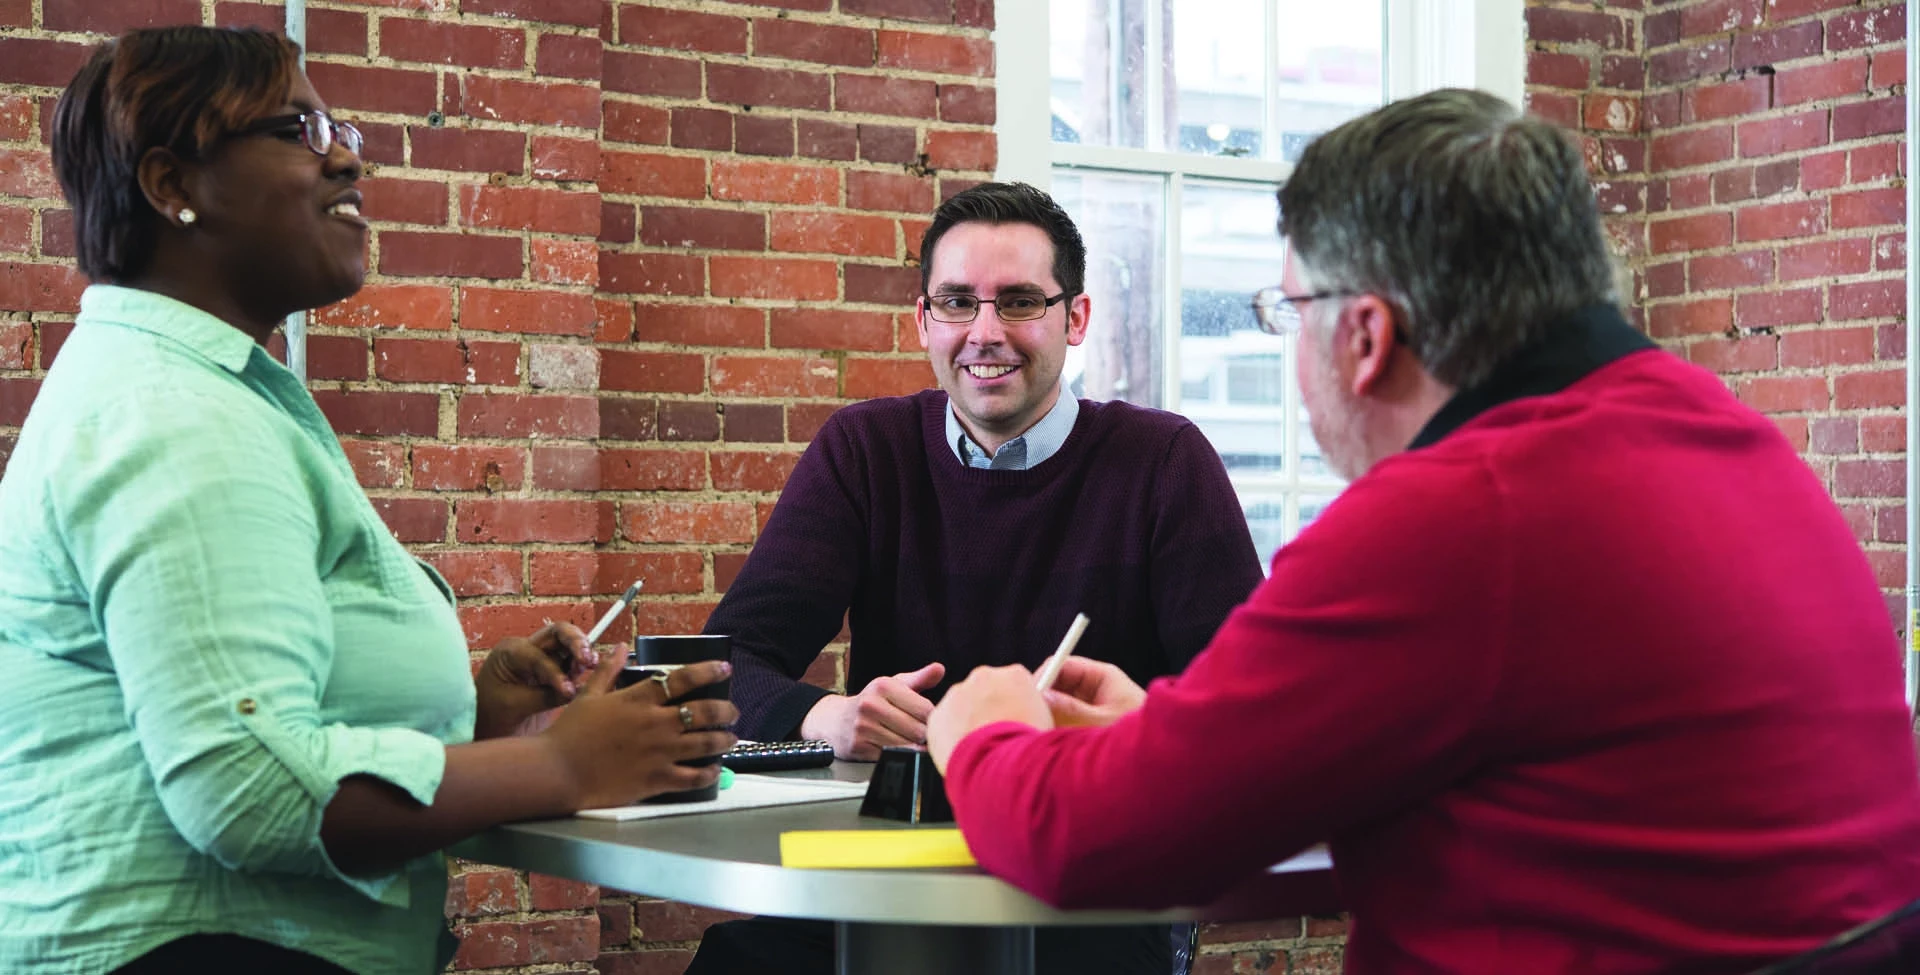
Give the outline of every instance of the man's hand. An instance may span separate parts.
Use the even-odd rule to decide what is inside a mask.
[[[951,752],[966,735],[983,726],[1001,721],[1015,721],[1045,730],[1055,726],[1046,704],[1036,687],[1034,675],[1023,666],[1013,665],[1002,667],[978,667],[961,683],[950,688],[928,720],[928,745],[936,766],[944,775]]]
[[[944,664],[936,662],[912,672],[876,678],[854,696],[829,695],[815,704],[801,724],[801,737],[830,741],[838,758],[865,761],[877,761],[882,747],[901,745],[918,746],[926,742],[926,720],[934,706],[922,693],[936,686],[945,674]]]
[[[525,722],[544,711],[568,703],[582,690],[582,681],[598,690],[609,689],[623,659],[608,667],[600,666],[577,626],[562,622],[549,624],[528,638],[506,638],[487,656],[475,678],[477,705],[475,740],[516,734]]]
[[[1106,726],[1140,707],[1146,698],[1146,692],[1136,684],[1118,667],[1110,663],[1079,657],[1068,657],[1063,663],[1052,688],[1044,697],[1056,726]]]

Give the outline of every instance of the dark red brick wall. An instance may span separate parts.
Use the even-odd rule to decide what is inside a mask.
[[[1649,334],[1674,351],[1722,374],[1744,401],[1773,417],[1829,486],[1871,556],[1893,608],[1905,583],[1905,377],[1904,4],[1879,0],[1691,0],[1642,4],[1535,3],[1530,6],[1530,83],[1535,110],[1583,128],[1610,183],[1601,194],[1624,208],[1620,224],[1642,223],[1618,237],[1635,275],[1634,298]],[[1621,22],[1639,47],[1630,58],[1594,41],[1596,19]]]
[[[1723,374],[1745,402],[1773,416],[1827,483],[1871,557],[1892,604],[1905,583],[1905,444],[1905,7],[1902,3],[1823,0],[1668,4],[1646,16],[1647,71],[1643,118],[1649,145],[1648,223],[1641,293],[1651,331],[1662,343]]]

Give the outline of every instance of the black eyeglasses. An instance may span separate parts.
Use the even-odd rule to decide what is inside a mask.
[[[238,137],[298,127],[304,144],[317,155],[326,156],[336,142],[355,155],[359,155],[363,142],[362,133],[351,124],[337,121],[324,112],[315,111],[264,118],[246,126],[234,133]]]
[[[1357,297],[1364,292],[1342,291],[1327,291],[1296,295],[1287,295],[1279,285],[1260,289],[1253,297],[1251,307],[1259,328],[1269,334],[1284,336],[1297,333],[1301,327],[1302,317],[1299,306],[1308,302],[1331,299]]]
[[[1036,320],[1044,316],[1050,307],[1070,297],[1073,293],[1064,291],[1049,298],[1038,292],[1016,292],[1004,292],[991,300],[1002,322],[1016,323]],[[923,295],[929,316],[936,321],[949,324],[964,324],[973,322],[978,316],[982,300],[979,296],[963,293],[944,293],[937,295]]]

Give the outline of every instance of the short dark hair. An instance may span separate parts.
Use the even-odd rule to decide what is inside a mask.
[[[934,250],[940,238],[957,224],[972,222],[995,224],[1030,224],[1043,230],[1052,241],[1054,252],[1052,273],[1066,294],[1077,295],[1084,291],[1086,248],[1080,233],[1070,217],[1048,194],[1028,184],[990,182],[977,185],[955,195],[937,208],[922,240],[920,249],[922,293],[929,289]]]
[[[1583,155],[1567,133],[1484,92],[1448,88],[1401,100],[1337,127],[1310,143],[1279,193],[1280,224],[1313,288],[1378,294],[1397,306],[1410,349],[1434,377],[1459,389],[1479,384],[1521,347],[1537,339],[1555,320],[1582,306],[1615,300],[1614,270]]]
[[[298,69],[299,48],[283,36],[258,30],[181,26],[133,31],[99,45],[59,98],[52,122],[52,157],[55,173],[73,213],[77,261],[81,270],[93,281],[120,282],[139,275],[151,261],[159,220],[139,186],[138,165],[145,152],[163,146],[185,159],[203,159],[222,137],[284,105]]]

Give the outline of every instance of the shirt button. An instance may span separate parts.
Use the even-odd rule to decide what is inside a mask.
[[[239,701],[237,705],[237,711],[241,714],[246,715],[250,715],[254,714],[257,708],[255,701],[250,698],[246,698]]]

